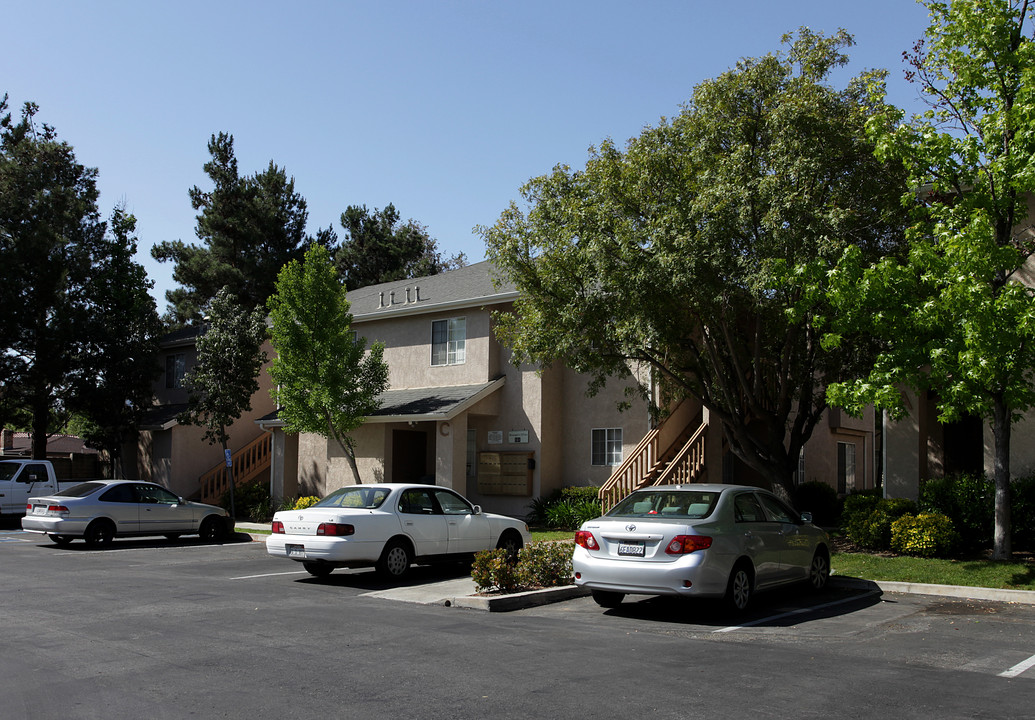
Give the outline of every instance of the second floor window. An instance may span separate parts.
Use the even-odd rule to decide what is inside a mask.
[[[184,353],[169,354],[166,358],[166,389],[177,389],[182,387],[182,383],[185,372],[186,357]]]
[[[432,355],[431,364],[435,366],[461,364],[465,363],[466,318],[461,317],[446,320],[432,321]]]

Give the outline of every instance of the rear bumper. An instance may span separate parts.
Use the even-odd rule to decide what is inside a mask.
[[[67,519],[63,518],[26,515],[21,519],[21,526],[24,531],[46,534],[77,536],[82,536],[89,521],[84,519]]]
[[[709,560],[707,555],[692,553],[669,562],[645,562],[594,556],[587,549],[576,546],[573,556],[573,567],[576,585],[594,589],[633,594],[689,596],[696,597],[722,597],[725,593],[728,580],[729,569]]]
[[[309,535],[272,534],[266,538],[266,547],[268,555],[300,561],[318,561],[336,563],[346,567],[351,564],[368,565],[377,561],[384,546],[383,542],[365,542],[336,537],[328,537]]]

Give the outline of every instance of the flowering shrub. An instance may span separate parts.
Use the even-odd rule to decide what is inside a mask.
[[[894,521],[904,515],[916,512],[916,504],[909,499],[885,499],[861,496],[859,500],[853,500],[853,495],[846,499],[844,512],[846,536],[853,542],[863,547],[878,550],[888,550],[891,545],[891,527]]]
[[[945,557],[952,553],[959,541],[959,536],[954,527],[952,522],[947,516],[937,513],[921,513],[917,516],[907,514],[894,521],[891,526],[891,548],[897,552],[922,557]]]
[[[298,510],[307,508],[319,502],[320,498],[316,496],[304,496],[298,498],[291,509]]]
[[[536,542],[523,547],[513,559],[502,549],[489,550],[477,553],[472,564],[471,575],[479,592],[494,591],[505,593],[531,589],[566,585],[572,581],[572,547],[569,543],[549,542]]]

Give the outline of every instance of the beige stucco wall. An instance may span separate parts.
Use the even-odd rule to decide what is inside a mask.
[[[805,482],[817,481],[826,483],[837,489],[838,485],[838,442],[854,444],[856,451],[856,480],[854,489],[860,490],[874,487],[875,464],[873,431],[874,423],[874,412],[872,407],[868,407],[860,418],[854,418],[839,409],[827,410],[820,419],[805,447]]]

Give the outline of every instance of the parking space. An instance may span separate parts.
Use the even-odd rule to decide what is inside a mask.
[[[459,623],[506,627],[527,623],[574,628],[581,637],[648,636],[720,645],[753,653],[764,647],[779,652],[781,648],[850,657],[858,663],[974,673],[1024,683],[1028,693],[1035,690],[1035,644],[1035,606],[1019,604],[888,593],[856,587],[834,587],[817,596],[788,589],[759,595],[747,613],[735,614],[717,602],[629,596],[617,609],[604,610],[587,597],[506,613],[488,613],[445,607],[442,600],[474,586],[462,565],[414,568],[404,584],[388,585],[370,570],[340,570],[323,579],[312,578],[299,565],[267,556],[262,543],[243,540],[210,546],[196,538],[116,540],[109,549],[92,549],[81,543],[59,548],[43,537],[4,527],[0,531],[0,574],[5,592],[47,599],[48,613],[81,612],[92,607],[121,607],[131,614],[182,612],[181,604],[233,597],[236,605],[259,612],[292,607],[304,613],[318,606],[344,607],[353,602],[355,611],[390,612],[402,623],[432,611]]]

